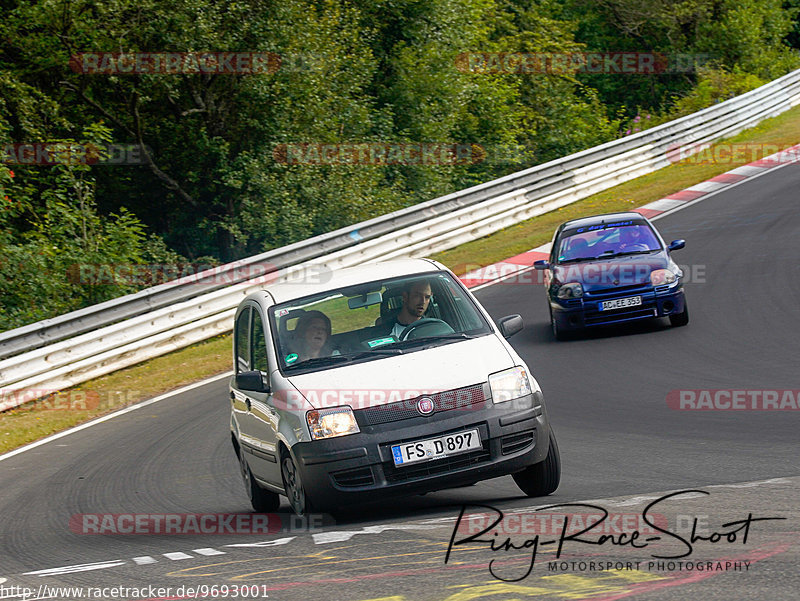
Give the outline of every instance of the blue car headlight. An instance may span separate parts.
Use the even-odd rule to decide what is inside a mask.
[[[581,284],[577,282],[573,282],[564,284],[558,289],[557,296],[560,299],[565,299],[578,298],[583,296],[583,289]]]
[[[677,279],[677,275],[672,271],[668,269],[659,269],[651,272],[650,277],[651,285],[656,286],[674,283]]]

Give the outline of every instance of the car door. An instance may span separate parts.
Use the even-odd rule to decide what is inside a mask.
[[[252,426],[249,422],[250,401],[245,391],[238,390],[234,376],[231,382],[232,426],[235,432],[241,449],[248,454],[248,461],[252,464],[249,442],[252,438]],[[249,333],[252,307],[246,306],[237,312],[234,326],[233,339],[234,361],[234,374],[250,371]]]
[[[271,391],[262,392],[239,390],[234,390],[234,409],[238,419],[241,447],[248,453],[247,458],[253,473],[258,479],[280,486],[281,482],[277,453],[277,439],[278,417],[273,402]],[[237,373],[243,371],[261,371],[262,379],[269,389],[270,357],[268,351],[268,331],[258,303],[251,303],[241,312],[236,321],[235,338]]]

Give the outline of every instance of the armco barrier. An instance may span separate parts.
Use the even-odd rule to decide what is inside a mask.
[[[371,261],[423,256],[473,240],[533,216],[539,215],[668,165],[675,146],[709,143],[739,132],[800,103],[800,71],[796,71],[755,90],[672,122],[486,183],[298,243],[239,261],[198,275],[183,284],[169,283],[44,321],[0,334],[0,387],[6,391],[29,389],[61,389],[231,330],[233,311],[243,296],[263,286],[263,278],[247,279],[254,266],[271,265],[279,281],[287,271],[315,268],[335,269]],[[0,410],[9,408],[14,401],[0,399]]]

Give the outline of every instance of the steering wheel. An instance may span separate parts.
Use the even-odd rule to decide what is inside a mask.
[[[408,325],[400,334],[399,339],[401,341],[418,338],[424,335],[425,330],[429,330],[428,335],[443,335],[456,333],[452,327],[444,321],[436,318],[422,318]]]
[[[625,252],[634,251],[640,251],[649,250],[648,245],[641,243],[636,243],[634,244],[626,245],[624,249]]]

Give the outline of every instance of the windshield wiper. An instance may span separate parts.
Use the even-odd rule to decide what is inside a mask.
[[[319,357],[307,359],[297,363],[292,364],[286,367],[286,369],[292,369],[298,367],[308,367],[326,365],[344,362],[348,362],[353,360],[352,356],[344,355],[330,355],[332,356]]]
[[[356,361],[365,358],[376,358],[380,356],[395,355],[404,354],[401,348],[383,348],[340,355],[333,355],[308,359],[286,367],[289,369],[297,367],[302,368],[324,366],[340,363]]]
[[[660,249],[653,249],[651,250],[624,251],[608,255],[610,257],[624,256],[642,254],[647,254],[658,251]]]
[[[403,348],[407,348],[415,346],[419,344],[424,345],[436,345],[440,342],[445,343],[475,338],[476,337],[463,333],[455,333],[438,336],[426,336],[398,342],[397,345],[402,345]]]
[[[390,356],[403,354],[403,350],[401,348],[397,348],[396,343],[390,348],[374,348],[376,349],[362,351],[357,353],[348,355],[352,360],[379,355],[383,355]]]
[[[578,257],[576,258],[566,259],[559,262],[559,264],[573,263],[587,261],[592,261],[597,259],[599,257]]]

